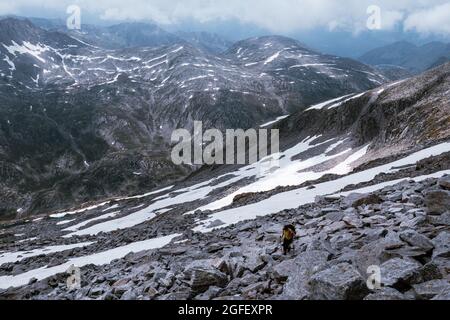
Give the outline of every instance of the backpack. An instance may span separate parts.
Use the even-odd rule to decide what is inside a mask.
[[[288,241],[292,240],[295,236],[296,232],[295,231],[295,227],[291,225],[287,225],[289,226],[285,226],[283,229],[282,239],[284,240],[288,240]]]

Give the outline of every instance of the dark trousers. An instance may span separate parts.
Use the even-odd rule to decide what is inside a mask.
[[[289,252],[290,252],[292,243],[293,243],[293,239],[287,240],[289,239],[284,239],[283,242],[283,253],[286,254]]]

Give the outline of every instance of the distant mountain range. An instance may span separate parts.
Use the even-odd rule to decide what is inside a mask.
[[[106,28],[93,27],[74,32],[39,28],[28,20],[8,18],[0,21],[0,93],[3,103],[0,109],[0,159],[3,169],[3,189],[2,212],[11,212],[12,208],[22,207],[35,212],[44,208],[50,210],[67,204],[111,195],[126,194],[184,176],[194,168],[174,168],[167,156],[170,149],[170,133],[177,128],[192,129],[194,120],[202,120],[205,128],[212,127],[220,129],[254,127],[276,117],[303,109],[310,105],[338,96],[365,91],[391,80],[379,70],[350,59],[321,54],[290,38],[271,36],[250,39],[238,42],[221,55],[206,51],[203,44],[191,35],[191,43],[146,24],[122,24]]]
[[[50,31],[55,30],[69,34],[85,42],[94,43],[104,48],[116,49],[120,48],[143,47],[152,47],[165,45],[178,44],[183,41],[207,52],[214,53],[219,53],[224,52],[231,47],[232,42],[216,34],[205,32],[192,32],[180,31],[172,33],[166,31],[155,24],[147,23],[123,23],[110,26],[82,25],[82,31],[72,30],[68,30],[63,21],[37,18],[28,19],[37,26]]]
[[[432,42],[421,46],[417,46],[409,42],[401,41],[372,50],[361,56],[358,60],[364,63],[376,66],[392,66],[401,67],[414,74],[422,72],[450,60],[450,44],[441,42]]]

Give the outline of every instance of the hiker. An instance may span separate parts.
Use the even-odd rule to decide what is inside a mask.
[[[294,226],[295,225],[290,224],[283,227],[282,236],[281,240],[282,238],[283,254],[285,255],[289,252],[290,252],[293,241],[296,234],[296,230]]]

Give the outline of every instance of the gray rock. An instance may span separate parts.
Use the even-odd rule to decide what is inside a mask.
[[[437,226],[450,226],[450,212],[446,212],[442,214],[437,216],[428,216],[428,219],[429,223],[430,223]]]
[[[264,268],[267,263],[267,262],[262,259],[261,256],[262,252],[256,251],[258,252],[252,252],[247,255],[246,256],[245,262],[244,266],[250,270],[251,272],[255,273]]]
[[[395,287],[397,285],[402,285],[406,282],[407,283],[414,275],[418,273],[421,268],[421,264],[411,259],[406,259],[397,258],[389,260],[381,265],[381,281],[383,285]]]
[[[449,301],[450,299],[450,289],[446,288],[448,289],[446,289],[434,297],[432,300],[443,301]]]
[[[401,201],[403,196],[402,193],[403,192],[397,191],[392,193],[391,193],[386,196],[386,199],[389,201],[393,202],[397,202]]]
[[[417,296],[417,298],[422,299],[431,299],[438,295],[444,291],[446,290],[450,290],[450,283],[446,280],[433,280],[424,283],[413,285],[413,288]]]
[[[214,286],[213,286],[208,289],[208,290],[201,294],[195,297],[194,300],[203,300],[208,301],[213,299],[217,297],[223,290],[224,289]]]
[[[327,214],[326,214],[325,218],[333,222],[337,222],[341,221],[344,216],[344,213],[343,213],[339,211],[335,212],[331,212]]]
[[[151,299],[154,299],[159,293],[157,289],[152,285],[148,286],[147,285],[144,289],[144,293]]]
[[[427,220],[426,217],[422,216],[418,216],[413,219],[407,219],[401,222],[400,227],[409,228],[417,228],[424,224],[426,221]]]
[[[286,260],[276,265],[273,270],[273,275],[276,280],[280,282],[281,281],[286,281],[291,274],[292,276],[292,272],[294,272],[294,269],[297,269],[295,260],[291,259],[292,260]]]
[[[432,191],[428,191],[425,195],[425,202],[427,206],[428,210],[429,213],[434,214],[440,214],[444,213],[449,210],[450,206],[450,191],[444,190],[430,190]]]
[[[328,233],[333,233],[340,230],[344,229],[348,226],[347,225],[346,223],[342,221],[337,221],[339,222],[333,222],[332,224],[328,225],[323,228],[323,232]]]
[[[415,194],[414,195],[410,195],[407,199],[404,199],[414,204],[417,206],[419,206],[423,205],[424,201],[424,198],[422,196]]]
[[[238,295],[231,295],[229,296],[221,296],[213,299],[213,300],[218,301],[239,301],[243,300],[242,296]]]
[[[432,240],[432,242],[435,248],[433,252],[433,258],[438,257],[443,257],[447,258],[450,257],[450,232],[448,231],[442,231],[437,237]]]
[[[419,271],[413,275],[409,282],[412,284],[417,284],[430,281],[433,280],[442,279],[442,273],[438,265],[433,261],[432,261],[421,267]]]
[[[353,193],[352,193],[347,196],[341,199],[341,206],[347,208],[352,207],[353,203],[358,200],[367,196],[367,194]]]
[[[193,292],[198,293],[202,293],[206,291],[211,286],[225,287],[228,282],[228,277],[223,273],[212,267],[207,269],[205,268],[194,268],[188,272],[192,275],[191,278],[191,288]]]
[[[250,296],[251,293],[258,293],[263,291],[269,287],[269,285],[267,281],[263,281],[265,282],[260,282],[251,284],[242,289],[242,294],[245,296],[249,297],[254,297],[254,295],[252,295]]]
[[[391,250],[401,248],[405,246],[405,243],[399,238],[397,233],[393,232],[389,232],[383,239],[380,234],[379,230],[375,236],[368,236],[364,239],[369,242],[361,247],[356,253],[353,259],[353,265],[355,265],[361,274],[366,274],[369,266],[378,265],[378,266],[390,259],[392,256],[390,252]]]
[[[276,273],[279,277],[288,278],[288,279],[284,286],[282,295],[283,299],[301,300],[309,296],[309,286],[308,282],[312,275],[323,270],[327,267],[330,254],[326,251],[321,251],[312,250],[303,253],[293,260],[283,262],[283,266],[276,269]]]
[[[177,291],[179,292],[174,292],[170,293],[157,297],[157,300],[169,301],[180,300],[186,300],[190,297],[190,293],[187,291]]]
[[[130,285],[124,285],[122,286],[118,286],[114,287],[112,291],[113,291],[114,294],[120,297],[131,288]]]
[[[380,197],[374,194],[352,194],[347,197],[352,199],[348,201],[352,201],[351,205],[353,208],[357,208],[363,206],[374,204],[381,204],[383,201]]]
[[[354,213],[350,213],[352,214],[346,214],[343,218],[342,220],[348,225],[353,227],[356,228],[361,228],[363,225],[363,221]]]
[[[100,296],[104,294],[105,293],[105,289],[102,287],[94,287],[90,289],[88,294],[90,298],[91,297],[95,298]]]
[[[362,299],[367,295],[369,291],[364,280],[355,268],[351,265],[347,263],[342,263],[313,275],[310,281],[311,295],[313,299],[324,300],[355,300]]]
[[[404,300],[405,296],[403,294],[393,288],[387,287],[370,294],[363,299],[366,300],[379,300],[383,301],[392,300]]]
[[[401,232],[399,235],[400,239],[412,246],[420,248],[426,251],[431,251],[434,247],[434,246],[430,239],[414,230],[408,230]]]
[[[121,297],[120,300],[126,300],[128,301],[133,300],[137,300],[138,296],[138,294],[136,290],[134,289],[130,289],[124,293]]]
[[[384,216],[380,215],[375,215],[365,218],[362,219],[363,223],[370,225],[376,225],[385,223],[387,220],[388,219]]]
[[[169,288],[173,285],[175,280],[175,276],[172,272],[168,272],[165,277],[159,279],[158,282],[161,286],[168,288]]]
[[[431,263],[432,263],[437,266],[440,271],[440,272],[444,279],[445,278],[450,281],[450,259],[443,257],[436,257],[438,258],[434,258]]]
[[[176,256],[184,254],[188,249],[188,247],[168,247],[170,246],[162,248],[159,251],[159,253],[163,255]]]
[[[215,228],[221,226],[225,224],[223,221],[219,220],[215,220],[211,222],[207,227],[208,228]]]
[[[218,270],[226,274],[231,274],[231,267],[228,262],[228,261],[222,258],[217,258],[211,262],[211,265]]]
[[[129,284],[130,280],[131,279],[125,278],[123,279],[121,279],[113,283],[112,286],[114,288],[126,286]]]
[[[330,239],[331,246],[332,244],[333,249],[340,251],[341,251],[345,248],[349,247],[352,244],[353,240],[353,236],[349,233],[343,233],[335,235]]]
[[[118,297],[114,294],[112,292],[108,292],[104,295],[103,300],[107,301],[118,300]]]
[[[450,191],[450,175],[447,175],[447,176],[440,178],[438,181],[439,186],[443,189]]]

